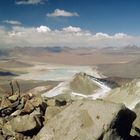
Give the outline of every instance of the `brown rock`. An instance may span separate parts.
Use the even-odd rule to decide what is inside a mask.
[[[24,98],[25,103],[26,101],[31,99],[29,95],[27,94],[24,95],[20,98]]]
[[[27,100],[23,109],[22,108],[22,113],[31,113],[34,109],[34,107],[30,101],[31,100]]]
[[[30,101],[33,106],[36,107],[40,106],[42,103],[43,102],[41,98],[37,97],[33,97]]]

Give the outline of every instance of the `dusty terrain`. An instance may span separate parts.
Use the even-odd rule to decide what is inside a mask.
[[[35,48],[28,47],[23,48],[17,47],[10,49],[3,49],[7,53],[0,56],[0,87],[5,89],[9,83],[10,80],[15,79],[19,79],[26,92],[31,87],[42,86],[47,83],[47,84],[54,85],[58,84],[61,81],[66,80],[73,76],[76,73],[81,72],[85,72],[92,75],[96,76],[100,75],[101,76],[126,78],[126,80],[140,77],[140,49],[136,47],[131,46],[127,47],[116,49],[110,47],[101,49],[91,48],[66,48],[68,47],[42,48],[39,47]]]
[[[75,49],[67,48],[32,48],[14,48],[7,51],[6,56],[0,56],[0,99],[1,105],[0,107],[1,115],[0,119],[2,123],[1,126],[1,130],[0,139],[7,139],[7,137],[13,138],[41,140],[42,139],[66,139],[70,140],[72,139],[79,140],[88,138],[89,139],[126,139],[135,140],[139,139],[140,134],[139,131],[140,126],[139,122],[140,118],[139,111],[139,106],[140,98],[139,93],[140,81],[138,78],[140,74],[140,49],[124,48],[115,50],[112,48],[97,49],[89,48],[79,48]],[[12,79],[15,83],[12,88],[9,84]],[[5,115],[9,119],[5,120]]]

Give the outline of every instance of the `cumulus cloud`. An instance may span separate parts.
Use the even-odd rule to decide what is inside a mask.
[[[51,30],[49,27],[41,25],[40,27],[37,27],[37,31],[41,33],[50,32]]]
[[[42,0],[17,0],[15,3],[18,5],[32,5],[43,4],[45,2]]]
[[[79,16],[77,12],[70,12],[63,10],[59,9],[55,9],[53,13],[48,13],[47,16],[50,17],[66,17]]]
[[[27,46],[35,47],[38,46],[42,47],[51,46],[58,46],[77,47],[105,47],[112,46],[116,47],[125,46],[131,44],[135,44],[139,46],[140,46],[140,36],[130,36],[123,33],[117,33],[113,35],[108,35],[110,34],[100,32],[98,33],[93,33],[89,31],[81,29],[80,27],[76,27],[70,26],[57,30],[53,30],[48,27],[49,26],[42,25],[38,27],[31,27],[13,26],[11,30],[8,30],[4,28],[0,28],[0,37],[1,35],[0,42],[0,47],[4,47]]]
[[[115,36],[117,38],[123,38],[127,37],[127,34],[121,33],[116,33]]]
[[[82,31],[80,27],[74,27],[71,26],[63,28],[63,31],[70,32],[78,32]]]
[[[13,25],[20,25],[23,24],[19,21],[13,20],[4,20],[3,23],[5,23]]]
[[[99,32],[100,33],[96,33],[95,36],[95,37],[99,39],[104,38],[110,38],[110,36],[108,34]]]

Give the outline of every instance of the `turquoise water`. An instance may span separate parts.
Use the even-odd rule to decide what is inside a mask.
[[[79,72],[85,72],[89,74],[92,74],[93,71],[91,67],[87,66],[52,66],[42,65],[38,65],[30,69],[28,73],[27,74],[23,74],[16,78],[19,78],[17,79],[30,80],[48,80],[57,81],[70,79],[73,75]]]

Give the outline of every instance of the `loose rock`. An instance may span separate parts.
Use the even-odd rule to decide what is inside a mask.
[[[23,132],[30,131],[36,128],[41,127],[38,123],[35,118],[35,116],[31,115],[25,115],[23,116],[18,116],[14,118],[10,121],[11,126],[13,131],[18,132]]]
[[[18,100],[19,96],[20,95],[15,95],[17,94],[10,96],[8,99],[12,102],[14,102]]]
[[[32,104],[30,100],[27,100],[23,109],[22,108],[22,113],[30,113],[34,110],[34,106]]]

